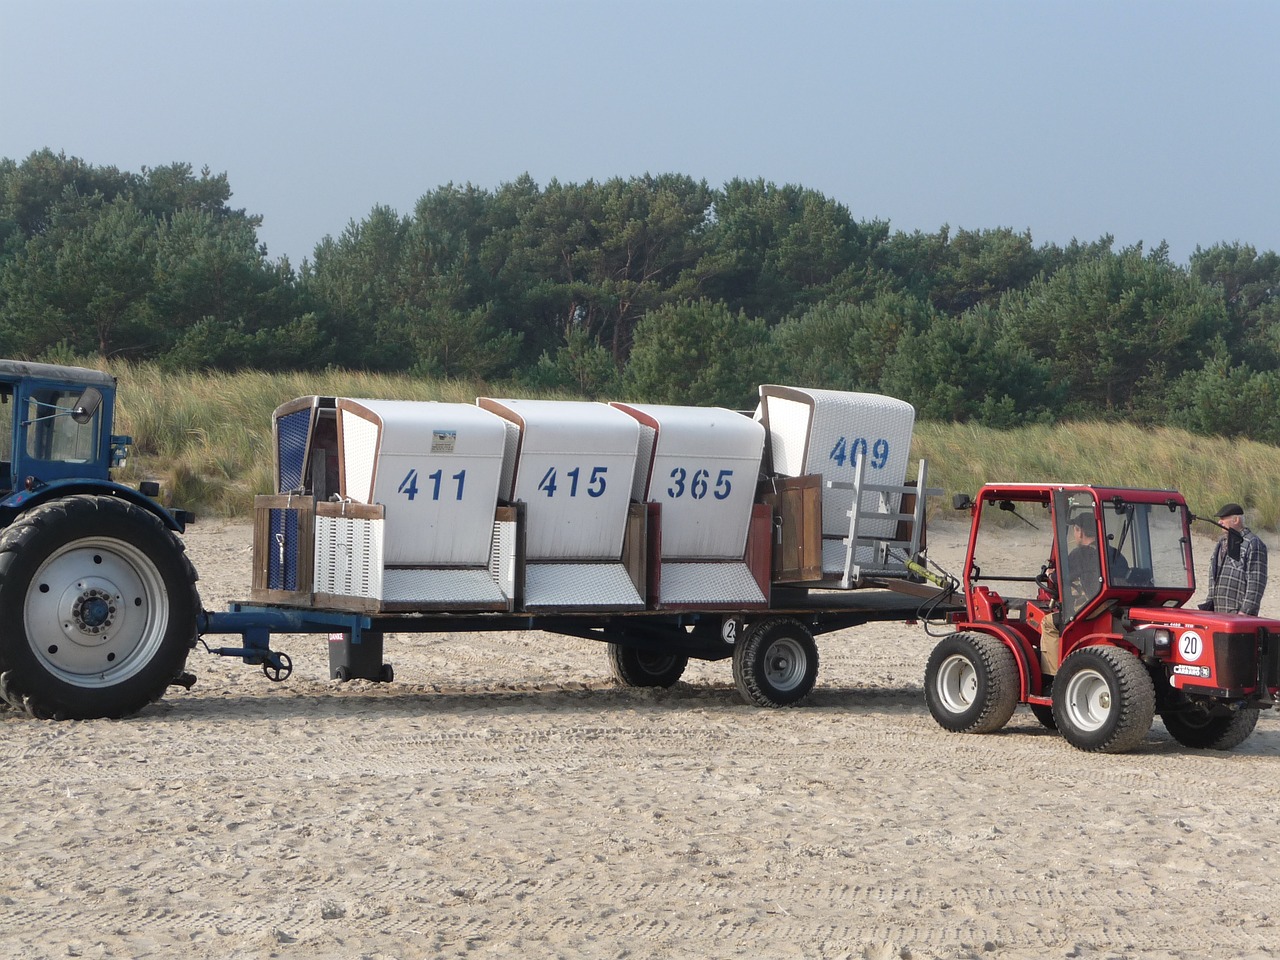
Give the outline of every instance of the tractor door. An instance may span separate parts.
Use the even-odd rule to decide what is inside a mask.
[[[1088,613],[1103,587],[1103,577],[1097,505],[1092,493],[1077,490],[1054,492],[1054,522],[1061,622],[1063,627],[1080,616]]]
[[[45,482],[68,478],[107,479],[109,466],[105,440],[110,409],[101,388],[74,384],[55,384],[34,380],[20,383],[12,409],[14,417],[19,420],[12,457],[14,477],[32,475]]]
[[[1049,604],[1041,589],[1041,565],[1049,562],[1053,552],[1053,530],[1048,491],[1039,492],[1020,489],[1012,492],[1019,496],[1017,500],[1004,496],[1005,491],[999,490],[983,494],[976,513],[967,562],[967,594],[970,620],[977,622],[992,620],[1028,621],[1034,626],[1026,632],[1038,632],[1038,622]],[[1028,565],[1026,550],[1009,550],[1009,536],[1011,532],[1029,548],[1030,556],[1038,558],[1033,565]],[[1029,606],[1038,606],[1035,612]]]

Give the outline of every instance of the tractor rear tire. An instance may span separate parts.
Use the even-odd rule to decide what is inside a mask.
[[[1071,745],[1086,752],[1122,753],[1136,748],[1150,731],[1155,711],[1155,689],[1150,674],[1140,660],[1128,651],[1112,646],[1093,646],[1077,650],[1068,656],[1053,683],[1053,715],[1059,730]]]
[[[815,686],[818,669],[818,650],[812,634],[803,624],[793,618],[775,617],[758,621],[751,625],[733,650],[733,674],[736,687],[745,700],[758,706],[775,708],[792,705],[807,696]]]
[[[1176,741],[1184,746],[1201,749],[1231,750],[1247,739],[1253,733],[1260,712],[1258,708],[1243,708],[1224,715],[1214,715],[1199,707],[1189,707],[1184,709],[1163,711],[1160,715],[1166,729]]]
[[[927,705],[936,722],[950,732],[982,734],[994,732],[1005,726],[1019,703],[1018,668],[1013,652],[997,638],[980,633],[956,633],[944,638],[933,650],[927,662],[925,673],[925,692]]]
[[[681,678],[689,662],[686,655],[636,647],[627,644],[608,642],[608,656],[612,674],[620,684],[630,687],[671,687]]]
[[[187,656],[195,641],[199,599],[195,588],[196,574],[179,539],[152,512],[115,496],[78,495],[54,500],[31,509],[0,534],[0,696],[15,707],[41,719],[116,718],[131,715],[161,697],[170,683],[183,674]]]

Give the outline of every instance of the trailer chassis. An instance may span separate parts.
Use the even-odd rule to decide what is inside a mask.
[[[384,682],[394,679],[391,665],[382,662],[385,634],[538,631],[608,643],[617,678],[633,686],[670,686],[689,659],[712,662],[733,659],[735,680],[747,699],[763,706],[782,706],[798,701],[812,689],[817,671],[816,636],[873,622],[915,622],[949,615],[961,609],[950,593],[908,585],[909,592],[892,589],[899,584],[887,582],[879,589],[848,591],[778,590],[769,608],[744,611],[721,610],[659,611],[586,611],[508,614],[486,613],[374,614],[234,601],[222,612],[201,611],[197,619],[198,636],[209,653],[261,666],[266,677],[279,683],[292,674],[292,658],[271,644],[275,635],[326,634],[330,643],[330,678]],[[240,636],[241,646],[209,646],[204,636]],[[676,659],[679,669],[645,670],[654,658]]]

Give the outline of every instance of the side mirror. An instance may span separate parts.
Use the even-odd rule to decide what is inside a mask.
[[[101,392],[95,387],[88,387],[80,396],[71,412],[72,419],[78,424],[88,424],[101,407],[103,400]]]
[[[973,508],[973,502],[971,498],[968,494],[957,494],[953,496],[952,506],[956,510],[966,510]]]

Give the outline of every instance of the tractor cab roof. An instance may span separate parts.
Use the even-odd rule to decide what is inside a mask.
[[[36,379],[48,381],[72,383],[78,385],[114,388],[117,380],[109,374],[95,369],[4,359],[0,359],[0,382],[15,382],[25,379]]]
[[[995,483],[983,485],[976,498],[977,502],[993,503],[1001,501],[1048,503],[1055,493],[1085,493],[1100,503],[1156,503],[1183,506],[1185,501],[1181,494],[1173,490],[1112,487],[1087,484],[1043,483]]]

